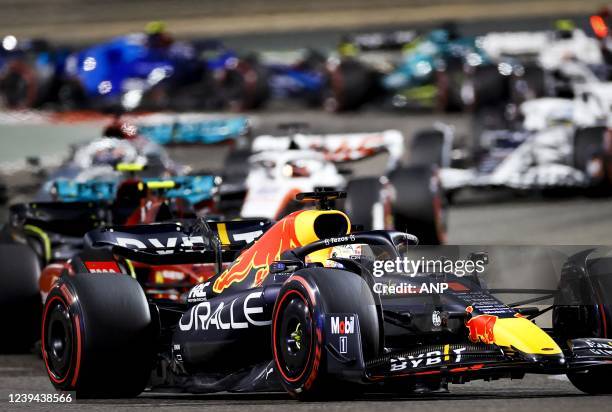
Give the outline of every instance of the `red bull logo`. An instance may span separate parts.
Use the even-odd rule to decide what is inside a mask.
[[[231,266],[224,271],[216,280],[213,286],[213,291],[218,294],[235,283],[243,282],[246,278],[253,278],[252,286],[259,286],[267,276],[269,272],[269,265],[274,261],[279,259],[282,252],[300,246],[300,243],[297,237],[294,220],[297,215],[303,212],[296,212],[277,223],[262,236],[254,245],[243,252]]]
[[[491,344],[495,342],[494,331],[494,327],[498,317],[493,315],[482,314],[471,317],[465,324],[469,332],[469,340],[475,343],[480,342],[487,344]],[[469,314],[472,314],[474,310],[472,306],[468,306],[465,311]]]

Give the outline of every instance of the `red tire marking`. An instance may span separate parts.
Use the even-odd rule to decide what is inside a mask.
[[[77,346],[76,361],[74,373],[73,378],[71,382],[71,386],[75,389],[79,375],[81,360],[82,346],[81,339],[80,318],[78,314],[75,314],[74,321],[74,325],[76,330],[77,340]]]
[[[68,377],[71,365],[69,366],[68,371],[64,377],[60,379],[56,378],[49,366],[45,343],[45,330],[46,320],[48,313],[49,309],[54,301],[58,301],[68,310],[68,306],[66,303],[61,297],[57,296],[53,296],[47,303],[45,307],[42,324],[41,340],[42,342],[41,346],[42,350],[43,357],[46,369],[50,378],[54,383],[59,384],[63,383]],[[72,363],[72,357],[71,360]]]
[[[301,379],[307,370],[306,367],[304,369],[297,377],[293,378],[288,377],[283,370],[280,364],[278,357],[277,345],[276,336],[276,329],[278,317],[281,308],[283,303],[287,297],[293,294],[298,295],[308,306],[308,302],[302,293],[296,290],[289,290],[282,296],[277,307],[279,308],[276,313],[274,317],[273,328],[273,337],[274,341],[273,344],[274,358],[277,368],[283,377],[285,379],[290,382],[295,382]],[[311,340],[309,346],[308,357],[305,365],[307,366],[310,360],[312,349],[313,340]]]

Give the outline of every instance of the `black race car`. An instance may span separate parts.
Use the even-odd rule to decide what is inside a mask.
[[[98,397],[136,396],[146,389],[193,392],[283,390],[302,400],[355,396],[361,389],[407,391],[418,386],[434,389],[451,382],[460,383],[475,379],[519,378],[528,373],[567,374],[576,387],[588,393],[611,393],[612,389],[608,379],[612,360],[612,339],[606,339],[610,319],[604,280],[609,278],[610,252],[587,247],[565,261],[560,282],[569,286],[555,290],[534,289],[528,292],[544,296],[508,305],[495,298],[477,276],[423,271],[411,277],[391,272],[379,279],[377,260],[394,261],[410,253],[418,239],[409,234],[391,231],[352,232],[350,219],[341,211],[324,209],[295,211],[263,233],[242,233],[242,239],[228,239],[225,230],[213,229],[202,221],[195,226],[155,225],[94,230],[86,236],[91,248],[73,259],[72,270],[65,272],[48,296],[43,313],[42,353],[49,376],[56,389],[76,391],[77,396]],[[186,303],[147,299],[139,283],[124,274],[126,260],[157,264],[173,262],[216,262],[218,274],[191,289]],[[554,329],[543,330],[529,319],[553,309]],[[543,299],[554,299],[554,305],[547,309],[523,307]],[[468,260],[487,266],[487,254],[471,253]],[[338,193],[305,195],[320,198],[324,206]],[[575,293],[590,290],[592,299],[573,301]],[[258,237],[253,245],[245,249],[246,241]],[[515,293],[517,289],[502,289],[496,293]],[[222,270],[224,261],[233,262]]]

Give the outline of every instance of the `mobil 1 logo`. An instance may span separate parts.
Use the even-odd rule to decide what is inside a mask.
[[[347,314],[327,314],[325,318],[325,340],[328,351],[332,356],[328,356],[330,370],[346,368],[346,361],[349,360],[353,361],[358,360],[357,364],[363,363],[362,356],[360,334],[358,316],[355,314],[345,313]],[[333,361],[334,357],[337,362]]]

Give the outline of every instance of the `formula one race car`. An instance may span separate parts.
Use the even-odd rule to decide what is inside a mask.
[[[3,319],[5,323],[11,325],[15,338],[6,345],[0,345],[2,350],[29,350],[40,335],[39,328],[41,305],[53,284],[75,254],[83,250],[83,236],[90,230],[115,224],[132,225],[165,221],[195,219],[197,215],[208,215],[213,207],[213,197],[216,185],[214,176],[182,176],[169,180],[159,181],[148,179],[127,179],[120,183],[113,181],[93,181],[80,183],[64,180],[54,182],[52,190],[53,201],[16,204],[10,207],[9,223],[0,230],[0,259],[7,264],[0,272],[0,281],[3,287],[0,293],[0,307],[4,310],[9,306],[18,308],[19,316]],[[129,266],[148,294],[176,300],[194,284],[211,275],[211,265],[170,265],[155,267],[135,263]]]
[[[344,190],[348,193],[346,199],[337,200],[336,206],[344,210],[358,224],[367,229],[387,229],[410,230],[426,244],[444,244],[446,233],[446,219],[443,198],[438,182],[436,172],[430,165],[407,167],[400,164],[404,151],[404,137],[398,130],[388,130],[383,132],[367,133],[328,134],[321,135],[296,133],[286,136],[260,136],[253,139],[251,148],[253,155],[239,165],[247,170],[244,180],[245,196],[238,215],[245,218],[261,217],[276,220],[308,205],[294,200],[296,193],[315,191],[322,188]],[[387,156],[386,169],[378,173],[372,170],[368,175],[352,177],[348,168],[343,170],[337,165],[360,161],[378,155]],[[221,185],[220,190],[221,196],[228,192]],[[290,124],[283,127],[302,126]],[[228,161],[236,162],[231,157]]]
[[[302,400],[355,397],[361,390],[406,392],[416,388],[435,389],[452,382],[461,383],[476,379],[521,378],[527,373],[566,374],[578,389],[591,394],[612,392],[608,376],[612,359],[612,340],[605,338],[609,322],[610,248],[587,248],[566,258],[562,278],[570,289],[530,291],[556,297],[554,306],[544,309],[520,307],[526,303],[504,304],[480,283],[480,279],[472,272],[420,270],[410,277],[399,269],[388,270],[382,279],[376,270],[408,255],[418,239],[407,233],[388,231],[353,232],[348,215],[334,209],[295,211],[262,234],[257,231],[247,238],[259,238],[249,247],[235,239],[224,242],[222,233],[201,222],[193,227],[162,225],[94,230],[87,235],[87,242],[94,248],[73,259],[73,270],[64,272],[47,297],[43,314],[42,351],[49,378],[56,389],[74,391],[78,397],[133,397],[147,389],[199,393],[219,392],[285,391]],[[139,283],[129,276],[121,263],[126,259],[156,264],[183,262],[216,263],[217,274],[192,288],[185,303],[147,299]],[[528,319],[553,309],[554,328],[546,331]],[[486,253],[471,253],[466,261],[485,267],[488,260]],[[571,303],[571,292],[590,290],[589,299]],[[323,207],[339,194],[330,192],[321,202]],[[497,290],[497,293],[513,293],[516,289]]]
[[[519,84],[515,92],[525,89],[529,89],[529,93],[524,93],[524,97],[533,98],[545,96],[562,97],[574,97],[576,86],[588,82],[607,81],[609,76],[609,70],[606,66],[604,55],[596,38],[590,37],[570,20],[558,20],[555,25],[555,30],[532,32],[492,32],[480,37],[478,40],[486,54],[493,59],[498,61],[504,58],[514,66],[513,71],[518,72]]]
[[[66,179],[76,182],[85,182],[93,180],[112,181],[120,182],[125,177],[125,173],[132,174],[138,173],[142,177],[148,177],[157,179],[186,174],[190,168],[175,163],[163,147],[139,133],[138,129],[135,125],[123,122],[118,119],[105,128],[102,137],[89,142],[74,146],[68,157],[56,168],[49,173],[45,171],[41,174],[46,176],[46,180],[42,185],[36,197],[37,201],[45,201],[51,199],[51,192],[57,180]]]
[[[609,120],[608,83],[585,87],[576,99],[542,98],[525,102],[520,106],[522,122],[519,126],[511,125],[507,128],[493,127],[477,134],[470,145],[455,144],[453,131],[446,127],[436,130],[422,131],[416,134],[412,142],[411,158],[413,162],[439,165],[441,183],[449,198],[464,188],[482,189],[507,188],[518,191],[529,191],[553,194],[574,191],[583,191],[591,195],[609,195],[612,191],[612,166],[611,137],[607,124]]]
[[[61,109],[70,110],[92,108],[96,109],[147,110],[157,109],[230,108],[236,110],[244,110],[258,107],[267,97],[267,79],[264,69],[252,58],[241,58],[217,41],[208,41],[191,43],[174,40],[165,30],[163,22],[150,22],[143,33],[135,33],[117,37],[70,54],[64,53],[54,58],[57,53],[38,54],[36,60],[23,53],[11,58],[6,75],[0,78],[0,91],[12,107],[27,108],[51,102]],[[52,78],[53,89],[44,94],[38,90],[38,80],[45,75]]]
[[[325,106],[334,110],[354,109],[375,98],[393,107],[434,108],[443,111],[457,111],[505,101],[508,97],[508,81],[511,71],[500,70],[500,66],[489,58],[473,37],[460,36],[451,24],[421,35],[413,31],[389,33],[373,33],[356,35],[345,39],[340,45],[340,58],[334,63],[333,59],[329,63],[330,79],[330,92]]]

